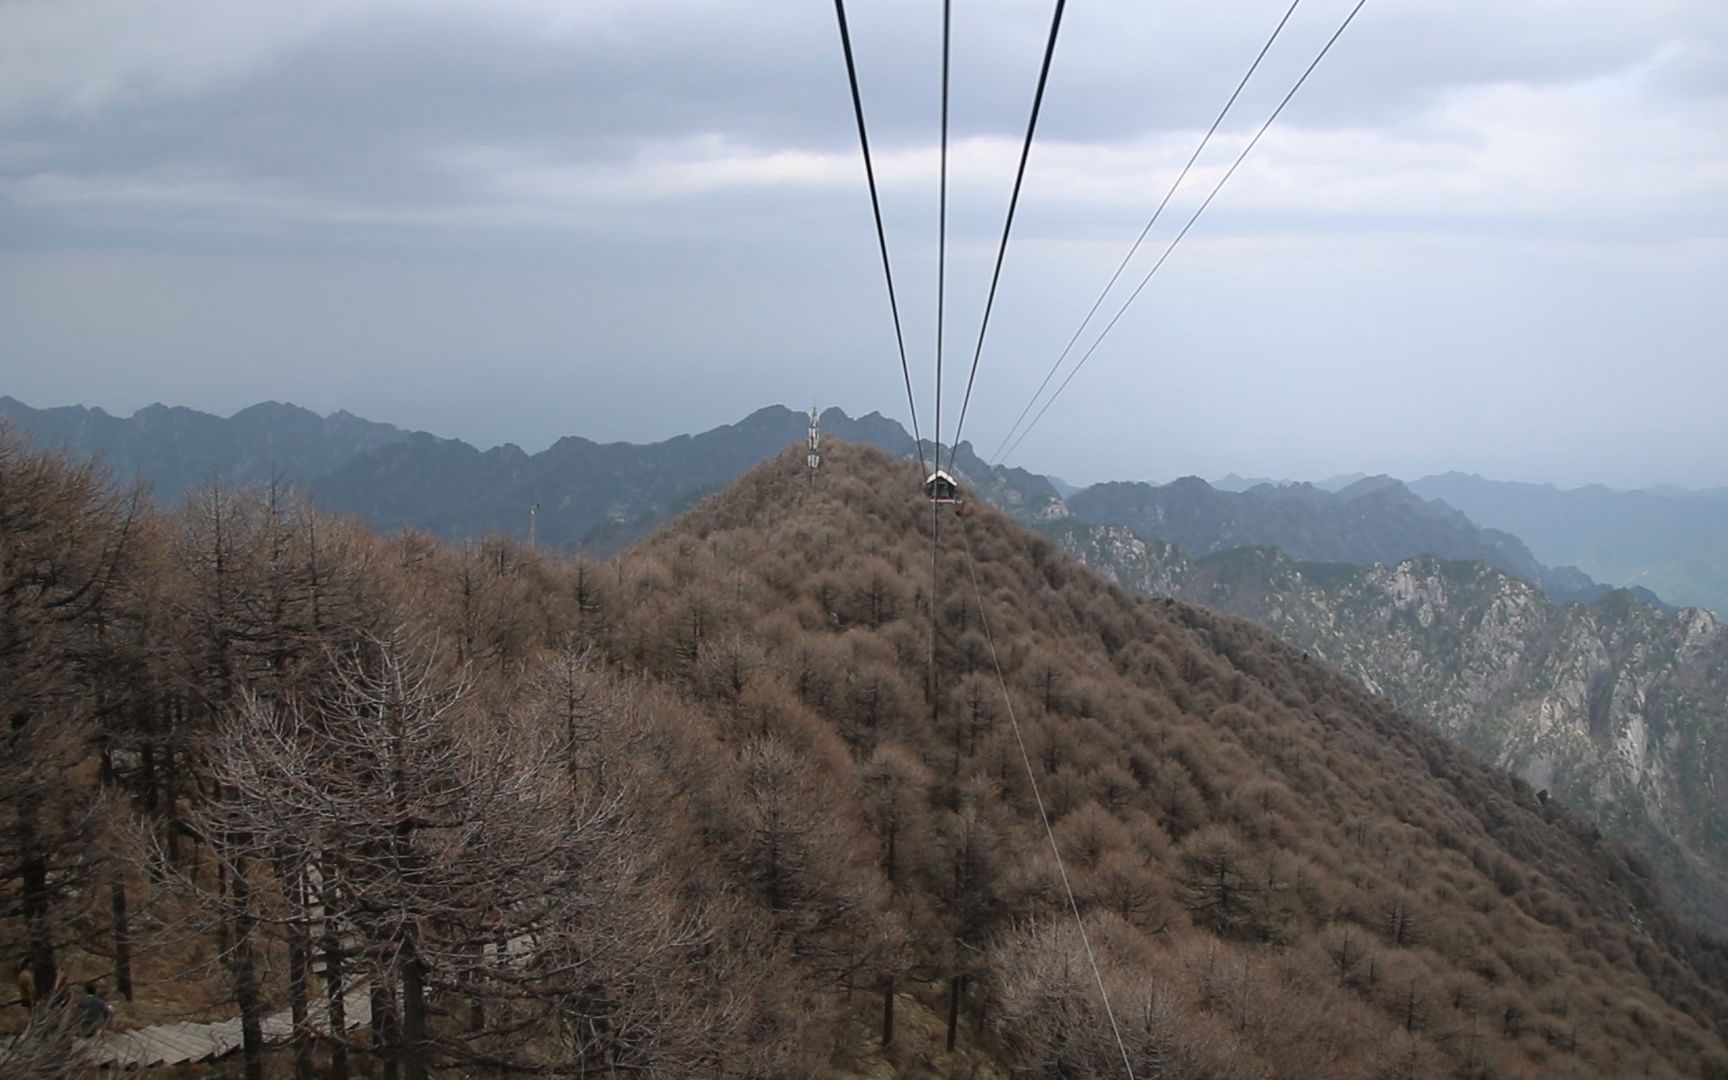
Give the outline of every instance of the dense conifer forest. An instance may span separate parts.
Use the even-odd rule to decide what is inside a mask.
[[[0,867],[0,943],[43,987],[96,980],[128,1024],[240,1016],[244,1045],[216,1067],[234,1076],[624,1075],[748,1077],[909,1076],[1248,1078],[1728,1077],[1728,949],[1673,916],[1641,857],[1243,620],[1123,593],[986,506],[933,518],[913,466],[861,446],[834,445],[814,486],[791,450],[613,560],[555,557],[503,538],[456,548],[410,531],[383,538],[280,489],[204,490],[172,514],[150,510],[99,472],[0,438]],[[90,1048],[53,1021],[52,1007],[9,1010],[0,1072],[77,1076]],[[1062,882],[1064,868],[1114,1010],[1119,1048]],[[1052,856],[1028,775],[1048,811],[1063,870]],[[294,1034],[267,1040],[265,1019],[284,1009]],[[348,1028],[344,1010],[364,998],[368,1022]],[[932,590],[932,520],[943,539]]]

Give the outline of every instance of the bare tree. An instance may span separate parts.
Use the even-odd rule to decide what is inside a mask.
[[[95,1074],[95,1065],[84,1042],[78,1036],[78,1015],[75,1009],[42,1005],[34,1009],[23,1030],[14,1036],[0,1037],[0,1077],[29,1077],[35,1080],[82,1080]]]
[[[1120,1013],[1113,1029],[1075,926],[1063,921],[1035,921],[1002,936],[990,954],[990,968],[1001,973],[989,1022],[1010,1053],[1017,1076],[1098,1078],[1123,1076],[1125,1056],[1135,1076],[1151,1080],[1174,1075],[1190,1075],[1178,1067],[1178,1058],[1194,1056],[1196,1046],[1179,1047],[1179,1033],[1187,1030],[1189,1044],[1195,1043],[1193,1018],[1184,1016],[1177,1001],[1163,989],[1105,954],[1103,978]]]
[[[318,924],[341,941],[341,991],[370,987],[377,1049],[408,1080],[445,1066],[525,1067],[528,1061],[595,1067],[701,1067],[744,1013],[720,979],[748,986],[717,945],[729,918],[722,906],[685,905],[650,851],[641,850],[628,807],[635,794],[624,784],[599,785],[591,772],[572,768],[561,717],[500,717],[473,704],[461,669],[444,665],[437,651],[402,631],[338,659],[335,691],[310,703],[291,698],[281,707],[255,696],[223,721],[207,756],[216,794],[196,811],[200,832],[249,838],[249,844],[224,848],[231,881],[267,865],[277,873],[270,911],[246,915],[291,932]],[[442,1020],[449,1000],[470,1002],[466,1028]],[[208,901],[233,908],[233,887]]]
[[[137,493],[118,493],[94,465],[75,465],[60,456],[30,452],[8,434],[0,431],[0,719],[0,916],[21,918],[24,942],[40,986],[55,986],[58,969],[57,950],[66,938],[66,904],[98,876],[90,830],[94,820],[91,800],[71,782],[73,767],[89,753],[96,731],[93,718],[100,672],[98,639],[120,589],[131,575],[137,553],[139,506]]]

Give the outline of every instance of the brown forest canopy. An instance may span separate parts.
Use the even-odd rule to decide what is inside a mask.
[[[988,1076],[1118,1076],[1124,1070],[1037,814],[1013,721],[1017,721],[1137,1077],[1728,1076],[1728,954],[1670,914],[1640,858],[1248,624],[1189,606],[1129,597],[990,510],[937,518],[943,545],[932,591],[929,509],[912,468],[857,445],[833,445],[814,487],[789,451],[612,562],[553,558],[503,539],[453,549],[413,532],[382,538],[280,491],[207,491],[170,516],[148,513],[92,471],[0,441],[0,698],[8,743],[0,762],[0,947],[149,999],[203,971],[216,1015],[242,1015],[249,1036],[236,1073],[277,1052],[302,1077],[386,1059],[403,1074],[609,1068],[669,1076],[929,1075],[967,1064]],[[261,1019],[281,1007],[309,1017],[366,998],[369,1028],[266,1051]],[[917,1019],[950,1020],[955,1056],[918,1039]]]

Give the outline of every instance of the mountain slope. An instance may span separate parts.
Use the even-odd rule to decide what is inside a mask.
[[[1297,647],[1310,651],[1489,759],[1563,798],[1611,831],[1652,851],[1689,906],[1719,925],[1728,925],[1728,810],[1719,794],[1728,786],[1728,629],[1710,612],[1693,608],[1672,614],[1619,591],[1588,604],[1556,605],[1533,587],[1481,563],[1448,562],[1428,557],[1369,567],[1296,562],[1271,549],[1237,549],[1192,560],[1174,546],[1140,539],[1125,529],[1069,525],[1056,533],[1064,550],[1137,592],[1175,597],[1253,619]]]
[[[618,560],[627,612],[605,635],[613,654],[730,709],[735,739],[785,738],[855,764],[827,782],[835,815],[864,814],[893,893],[910,909],[928,901],[960,947],[939,976],[966,971],[1011,1065],[1054,1075],[1107,1075],[1112,1049],[1073,941],[991,660],[999,657],[1015,716],[1118,1001],[1161,1002],[1129,1029],[1138,1050],[1160,1039],[1183,1075],[1286,1076],[1615,1076],[1646,1067],[1680,1076],[1728,1069],[1719,1034],[1724,1015],[1717,947],[1679,927],[1631,858],[1561,806],[1475,759],[1249,623],[1199,608],[1129,597],[988,508],[943,527],[935,705],[923,693],[930,515],[913,469],[861,448],[836,446],[815,492],[805,485],[799,452],[778,456]],[[1629,1015],[1649,1010],[1668,1028],[1647,1037]],[[971,588],[973,552],[988,637]]]
[[[1617,491],[1598,485],[1566,490],[1551,485],[1492,481],[1473,475],[1455,472],[1419,479],[1409,486],[1423,496],[1443,499],[1481,523],[1518,534],[1538,557],[1549,563],[1576,565],[1599,580],[1651,588],[1674,604],[1706,606],[1728,616],[1728,564],[1722,557],[1728,545],[1728,505],[1715,492]]]
[[[125,419],[82,405],[35,410],[10,397],[0,395],[0,420],[10,424],[40,447],[66,450],[79,459],[100,456],[116,476],[126,481],[138,476],[148,482],[156,499],[172,505],[188,491],[214,480],[232,484],[264,483],[276,478],[300,483],[327,474],[355,456],[407,438],[409,433],[393,426],[365,420],[342,410],[324,417],[295,405],[270,402],[253,405],[226,419],[187,408],[154,404]]]

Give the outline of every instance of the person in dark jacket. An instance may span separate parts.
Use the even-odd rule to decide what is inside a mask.
[[[113,1009],[99,994],[94,984],[85,984],[86,995],[77,1004],[77,1017],[78,1033],[85,1037],[92,1037],[106,1028],[113,1019]]]

